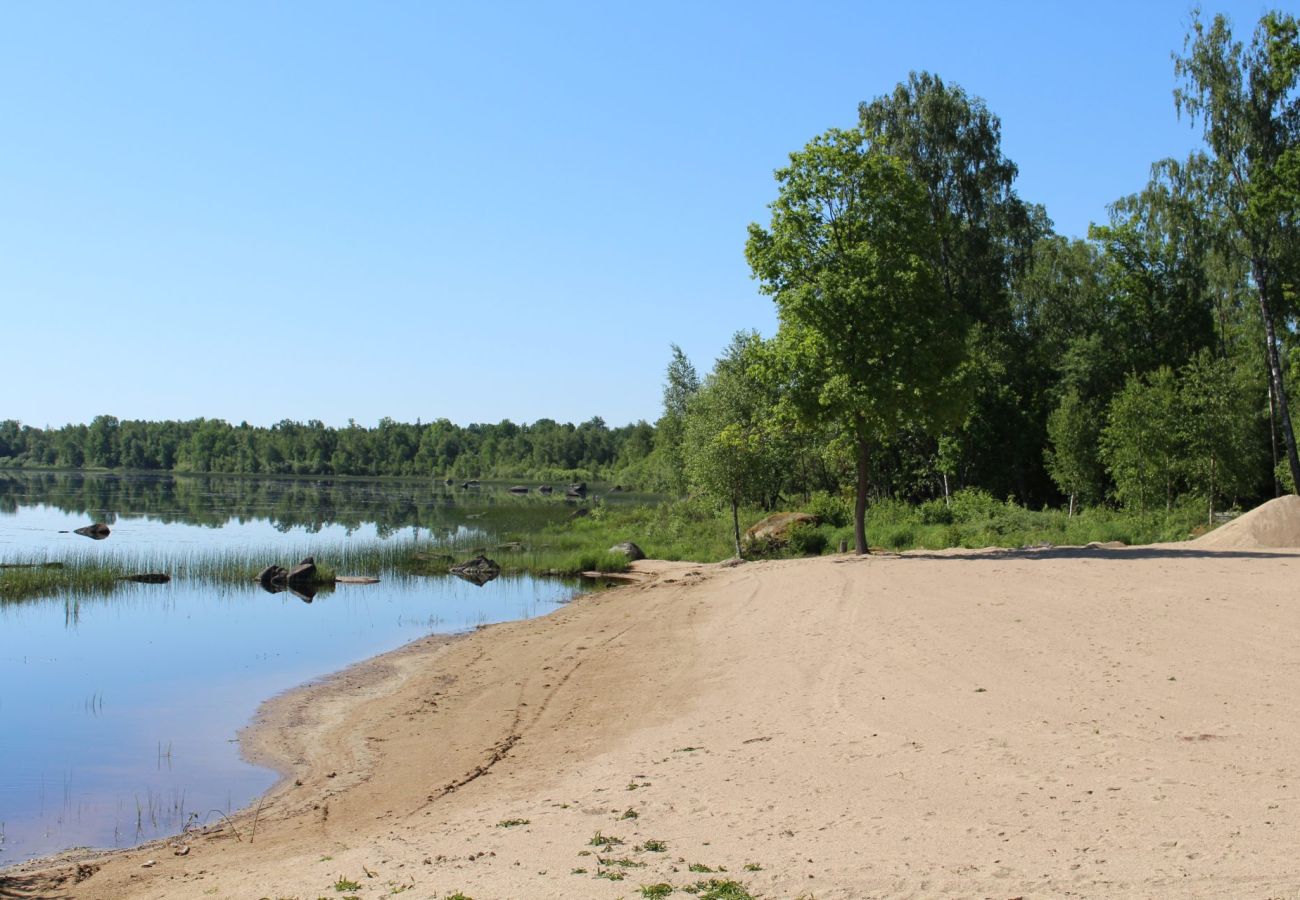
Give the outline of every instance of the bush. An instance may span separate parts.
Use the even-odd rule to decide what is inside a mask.
[[[922,503],[918,507],[921,523],[925,525],[951,525],[954,521],[954,514],[951,506],[942,499],[933,499]]]
[[[826,532],[817,527],[803,523],[797,523],[789,529],[789,547],[796,555],[809,556],[821,555],[825,550],[829,542],[829,538]]]
[[[962,523],[969,523],[994,518],[1005,509],[1005,505],[996,499],[987,491],[977,488],[967,488],[952,494],[950,499],[951,521]]]
[[[806,506],[806,512],[816,516],[821,522],[838,528],[850,524],[852,517],[851,501],[843,497],[831,495],[823,491],[814,493]]]

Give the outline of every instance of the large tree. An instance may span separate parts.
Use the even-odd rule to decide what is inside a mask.
[[[1009,286],[1028,259],[1034,239],[1051,230],[1045,214],[1022,202],[1013,189],[1018,168],[1001,152],[1000,121],[979,98],[929,72],[913,72],[891,92],[859,105],[859,124],[873,147],[899,159],[924,189],[929,226],[936,239],[926,245],[942,289],[978,328],[971,341],[989,367],[973,385],[971,409],[947,443],[963,469],[998,492],[1012,492],[1026,500],[1049,489],[1042,471],[1041,450],[1047,403],[1041,396],[1049,379],[1034,367],[1035,359],[1014,318]]]
[[[1272,390],[1294,490],[1300,491],[1300,466],[1279,349],[1279,328],[1287,312],[1286,289],[1294,289],[1300,229],[1300,28],[1293,16],[1275,12],[1262,17],[1248,47],[1234,39],[1229,21],[1220,14],[1207,23],[1196,12],[1182,54],[1175,58],[1175,71],[1183,83],[1175,92],[1176,108],[1202,123],[1211,176],[1207,181],[1207,202],[1221,205],[1231,221],[1242,252],[1247,258],[1265,334],[1265,351]]]
[[[909,428],[933,430],[955,411],[953,377],[963,357],[966,319],[955,296],[944,289],[934,263],[938,256],[926,191],[900,160],[875,148],[867,132],[859,128],[828,131],[791,156],[790,165],[777,171],[778,192],[768,230],[752,223],[745,253],[763,291],[774,297],[780,316],[779,343],[789,362],[788,395],[810,421],[835,423],[854,444],[856,464],[855,551],[867,553],[865,525],[871,448]]]

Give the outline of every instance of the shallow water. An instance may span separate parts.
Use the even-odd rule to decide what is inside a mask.
[[[274,773],[242,762],[235,738],[263,699],[428,634],[459,632],[484,624],[545,614],[571,597],[578,586],[549,579],[504,576],[482,587],[451,577],[393,578],[371,585],[341,585],[306,604],[289,593],[269,594],[256,588],[178,581],[162,585],[125,585],[106,598],[64,597],[0,606],[0,845],[0,866],[74,846],[125,846],[172,833],[248,804],[275,781]],[[270,556],[309,545],[385,536],[408,538],[419,529],[453,535],[471,527],[493,535],[466,503],[438,522],[356,521],[343,524],[318,515],[313,523],[293,524],[245,513],[219,524],[186,522],[180,515],[136,511],[120,492],[107,509],[62,508],[54,497],[41,502],[29,494],[0,508],[0,560],[39,553],[100,552],[146,548],[170,552],[196,548],[266,547]],[[86,524],[89,518],[112,522],[113,534],[97,542],[57,531]]]

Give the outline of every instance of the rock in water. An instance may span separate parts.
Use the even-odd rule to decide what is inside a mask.
[[[311,557],[307,557],[304,561],[290,569],[285,580],[290,586],[299,586],[305,584],[314,584],[317,579],[317,568]]]
[[[150,584],[168,583],[171,579],[169,575],[164,573],[140,573],[121,576],[120,580]]]
[[[288,572],[283,567],[276,565],[268,565],[256,576],[256,580],[265,588],[269,588],[273,585],[283,585],[287,578]]]
[[[626,541],[609,548],[609,553],[625,555],[631,561],[643,560],[647,557],[640,547],[631,541]]]
[[[451,567],[448,572],[477,585],[481,586],[494,579],[500,574],[500,566],[494,561],[481,554],[475,557]]]
[[[94,523],[74,530],[74,533],[97,540],[101,540],[106,538],[110,535],[111,531],[109,527],[102,523]]]

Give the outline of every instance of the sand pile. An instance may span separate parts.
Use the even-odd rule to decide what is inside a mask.
[[[1214,548],[1256,549],[1261,548],[1300,548],[1300,496],[1287,495],[1267,502],[1234,520],[1210,532],[1193,542],[1199,546]]]

